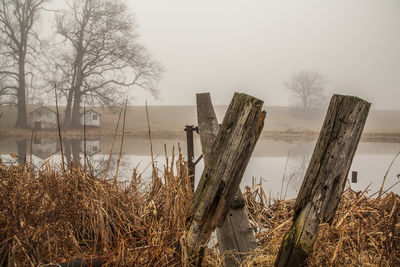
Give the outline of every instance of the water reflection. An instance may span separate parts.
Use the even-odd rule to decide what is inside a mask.
[[[80,164],[80,140],[78,139],[64,139],[63,141],[63,145],[64,155],[66,159],[67,165],[70,166],[73,164],[75,166],[81,165]]]
[[[89,139],[85,141],[78,139],[63,139],[62,143],[65,162],[67,166],[75,165],[87,170],[97,177],[112,179],[117,175],[119,181],[129,181],[136,167],[137,173],[142,174],[142,181],[146,181],[146,177],[151,178],[151,164],[150,147],[147,139],[125,138],[120,155],[120,140],[114,143],[113,153],[109,154],[113,143],[111,139],[102,137],[97,139]],[[259,140],[242,180],[242,189],[246,185],[251,185],[254,176],[257,182],[262,178],[264,190],[267,194],[271,192],[273,196],[291,198],[296,196],[306,171],[316,142],[269,140]],[[350,171],[358,171],[359,177],[357,184],[350,184],[354,190],[364,190],[372,181],[371,192],[379,189],[388,166],[394,156],[400,149],[400,143],[360,143],[352,165]],[[3,162],[12,163],[24,163],[26,156],[38,168],[48,161],[57,164],[61,164],[60,145],[57,138],[46,138],[42,137],[31,140],[0,140],[0,149]],[[179,143],[184,144],[185,140],[179,139],[153,139],[153,149],[156,165],[161,171],[166,162],[165,155],[169,156],[169,162],[171,162],[172,147],[175,147],[175,160],[177,156]],[[386,182],[388,187],[398,180],[397,175],[400,171],[400,160],[395,162]],[[198,182],[203,169],[203,164],[201,160],[196,167],[196,182]],[[195,157],[200,156],[201,152],[199,139],[195,139]],[[182,145],[182,155],[186,158],[186,146]],[[400,185],[391,190],[400,193]],[[19,156],[11,156],[11,152]],[[163,151],[166,147],[168,152]]]
[[[60,145],[58,139],[54,138],[43,138],[37,137],[35,136],[31,145],[32,151],[31,150],[32,155],[33,155],[43,160],[45,160],[49,158],[53,155],[60,151]],[[21,154],[19,155],[23,155],[25,154]]]
[[[20,164],[25,164],[26,157],[27,151],[27,140],[18,140],[17,142],[16,140],[17,146],[17,159]]]
[[[101,139],[90,139],[86,140],[72,139],[63,139],[64,156],[66,160],[67,166],[78,166],[83,169],[90,172],[94,177],[103,178],[105,179],[114,177],[118,166],[118,168],[123,169],[127,168],[126,162],[122,160],[118,160],[120,156],[119,154],[107,154],[105,153],[101,154],[102,151],[101,146]]]
[[[100,152],[101,151],[100,146],[100,139],[91,139],[87,140],[84,140],[80,141],[80,146],[81,152],[85,153],[90,156],[92,156]]]
[[[290,186],[296,190],[300,188],[304,177],[311,159],[311,155],[312,155],[310,151],[307,151],[302,154],[297,154],[290,156],[290,154],[287,156],[291,159],[290,160],[288,164],[288,167],[285,173],[285,177],[284,181],[282,182],[286,184],[286,186],[285,192],[286,194],[289,186]]]

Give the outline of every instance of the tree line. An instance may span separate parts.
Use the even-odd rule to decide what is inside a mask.
[[[80,109],[83,104],[90,105],[116,106],[121,105],[129,90],[140,88],[150,92],[157,97],[158,92],[155,86],[163,70],[161,66],[140,42],[136,30],[136,24],[133,15],[122,0],[68,0],[63,10],[49,11],[46,7],[48,0],[2,0],[0,4],[0,105],[8,105],[13,104],[17,106],[17,115],[16,128],[27,128],[27,100],[54,95],[54,91],[65,104],[64,126],[68,128],[80,127]],[[54,21],[55,28],[50,39],[45,41],[41,36],[40,17],[46,12],[55,12]]]

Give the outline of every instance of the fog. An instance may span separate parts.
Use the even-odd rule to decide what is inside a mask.
[[[135,101],[131,104],[142,105],[146,99],[150,105],[195,105],[195,93],[199,92],[210,91],[215,104],[228,104],[234,91],[241,91],[263,99],[267,105],[280,106],[291,105],[290,94],[284,84],[292,73],[302,70],[318,71],[327,78],[326,91],[327,97],[334,93],[355,95],[372,102],[372,109],[399,109],[400,81],[400,1],[396,0],[290,0],[220,0],[216,1],[162,0],[135,0],[126,2],[135,14],[141,40],[156,59],[160,61],[165,71],[158,85],[162,99],[155,99],[150,95],[139,89],[134,90]],[[62,0],[52,2],[53,6],[61,6]]]

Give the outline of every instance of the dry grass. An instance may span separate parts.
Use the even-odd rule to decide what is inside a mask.
[[[394,193],[390,193],[380,198],[372,198],[350,190],[345,190],[334,218],[330,223],[321,224],[319,234],[314,247],[314,252],[308,259],[307,266],[400,266],[400,197]],[[247,189],[245,193],[249,215],[258,231],[257,238],[260,246],[243,265],[248,266],[273,266],[276,257],[283,237],[291,226],[295,200],[277,200],[272,204],[266,205],[262,194]]]
[[[29,167],[14,166],[10,167],[0,166],[0,265],[14,263],[18,266],[35,266],[51,263],[67,261],[78,258],[102,258],[110,264],[124,266],[181,266],[182,261],[181,249],[184,245],[186,218],[192,195],[183,161],[179,158],[177,162],[165,169],[163,181],[158,177],[149,189],[140,188],[140,177],[134,176],[131,184],[124,187],[118,184],[97,179],[78,168],[73,168],[62,173],[50,165],[39,171]]]
[[[185,165],[180,155],[177,159],[172,159],[162,175],[154,174],[155,182],[146,188],[141,188],[141,178],[134,172],[132,182],[128,185],[124,186],[108,181],[97,179],[79,168],[71,168],[63,173],[54,166],[47,165],[40,170],[27,166],[6,166],[0,163],[0,265],[13,264],[17,266],[34,266],[77,259],[101,258],[110,265],[129,266],[187,266],[187,260],[185,243],[186,223],[192,195]],[[372,198],[346,190],[336,214],[331,224],[322,224],[313,255],[309,259],[308,266],[400,266],[400,196],[391,193],[380,198]],[[246,188],[244,193],[250,219],[257,233],[259,248],[250,255],[243,266],[272,266],[275,259],[283,236],[290,227],[294,200],[268,200],[260,187]],[[204,266],[222,266],[222,261],[215,247],[207,250]]]

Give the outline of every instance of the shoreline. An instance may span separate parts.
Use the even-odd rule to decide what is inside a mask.
[[[320,132],[312,131],[295,131],[292,130],[288,131],[263,131],[259,139],[268,140],[282,140],[293,141],[297,140],[312,141],[317,140]],[[57,129],[42,130],[20,129],[0,129],[0,140],[10,139],[30,139],[40,135],[40,138],[49,138],[60,137]],[[398,132],[387,133],[379,132],[367,132],[362,134],[361,142],[375,142],[396,143],[400,142],[400,133]],[[152,130],[151,133],[152,138],[161,139],[186,139],[186,134],[183,129],[181,131],[173,130]],[[108,137],[113,138],[115,130],[108,130],[97,128],[86,129],[86,138],[91,139],[101,137]],[[62,138],[75,139],[84,139],[84,133],[83,129],[72,129],[68,130],[61,130],[61,134]],[[126,131],[124,134],[125,137],[131,137],[141,139],[141,138],[148,139],[148,131]],[[117,132],[117,136],[121,136],[121,132]]]

